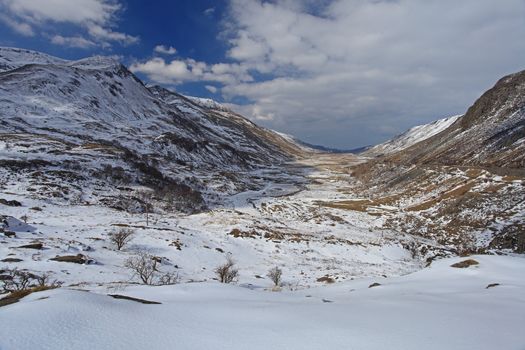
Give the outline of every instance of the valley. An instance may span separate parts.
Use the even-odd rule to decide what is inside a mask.
[[[106,349],[153,348],[221,349],[272,348],[346,348],[350,339],[356,348],[443,349],[490,349],[505,343],[505,348],[521,350],[520,328],[524,320],[525,184],[524,161],[525,71],[504,77],[474,103],[466,113],[411,128],[407,132],[357,154],[321,152],[290,136],[259,126],[214,100],[182,95],[159,86],[146,84],[113,57],[94,56],[72,62],[25,49],[0,48],[0,325],[0,349],[13,349],[46,348]]]

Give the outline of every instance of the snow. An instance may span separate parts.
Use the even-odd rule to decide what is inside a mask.
[[[385,154],[394,153],[400,151],[429,138],[445,130],[462,116],[460,115],[450,117],[441,119],[428,124],[416,126],[410,129],[404,133],[390,140],[366,150],[365,154]]]
[[[115,291],[100,289],[96,293],[62,288],[33,294],[16,303],[0,309],[0,346],[3,350],[46,349],[195,349],[322,349],[445,349],[449,350],[472,349],[523,349],[525,345],[522,335],[522,326],[525,321],[525,258],[516,256],[473,256],[481,264],[465,269],[457,269],[449,266],[461,258],[444,259],[421,271],[407,276],[379,280],[381,287],[367,288],[375,279],[363,279],[308,290],[272,292],[262,286],[247,288],[216,283],[196,283],[157,287],[134,286]],[[115,293],[160,302],[160,305],[146,305],[131,301],[109,298],[105,293]],[[489,283],[500,283],[497,287],[485,289]]]
[[[436,195],[440,188],[397,204],[371,206],[362,211],[329,206],[333,203],[369,199],[355,190],[358,180],[350,175],[349,167],[365,160],[351,155],[324,155],[297,144],[292,136],[261,128],[213,101],[179,95],[158,87],[145,87],[111,57],[93,57],[77,61],[66,61],[28,50],[0,48],[0,66],[2,82],[0,109],[3,113],[4,131],[0,136],[0,157],[6,166],[0,167],[0,198],[22,202],[22,207],[0,206],[1,226],[17,235],[0,236],[0,260],[0,269],[17,267],[64,282],[61,289],[32,294],[15,305],[0,307],[0,349],[118,349],[122,348],[239,349],[341,349],[458,349],[524,349],[518,327],[524,323],[524,258],[519,256],[475,256],[481,265],[460,271],[449,266],[460,258],[437,261],[421,271],[428,258],[451,255],[450,249],[429,236],[422,237],[385,225],[386,220],[396,218],[403,208]],[[120,146],[149,161],[164,175],[202,191],[210,210],[196,214],[178,212],[156,199],[146,225],[145,215],[131,205],[127,211],[109,208],[122,196],[130,199],[149,188],[136,179],[137,169],[125,162]],[[177,286],[143,287],[125,266],[126,259],[144,251],[159,258],[159,272],[176,272],[181,280]],[[413,129],[384,146],[388,152],[402,149],[444,130],[458,118],[453,117]],[[237,285],[221,285],[215,281],[214,269],[232,255],[240,272]],[[135,230],[134,238],[119,252],[111,244],[107,235],[122,226]],[[278,265],[284,272],[282,292],[272,292],[267,271]],[[101,176],[98,171],[108,166],[122,169],[134,177],[126,182]],[[493,221],[495,229],[522,220],[525,206],[522,202],[509,217]],[[57,255],[85,254],[92,263],[82,265],[50,260]],[[145,305],[106,296],[110,292],[163,302],[159,305]],[[309,155],[294,161],[279,152],[283,145]],[[473,188],[478,192],[504,178],[494,177]],[[45,245],[43,250],[19,248],[36,241]],[[485,245],[492,236],[489,227],[479,234]],[[515,179],[508,187],[518,194],[523,183]],[[332,277],[336,284],[326,286],[319,277]],[[463,170],[456,169],[453,176],[468,180]],[[484,289],[488,283],[501,283],[496,288]],[[450,176],[441,175],[435,181],[444,182]],[[20,170],[6,165],[22,163]],[[37,65],[13,69],[33,62]],[[375,281],[382,286],[368,288]],[[412,248],[425,247],[424,253]]]

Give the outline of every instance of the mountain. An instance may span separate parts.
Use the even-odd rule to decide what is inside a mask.
[[[501,168],[523,169],[525,162],[525,70],[508,76],[501,79],[475,102],[459,120],[443,132],[414,145],[400,156],[400,161],[415,164],[465,165]]]
[[[43,178],[23,185],[44,196],[52,195],[69,201],[72,197],[102,201],[113,207],[124,207],[127,195],[115,187],[146,186],[163,198],[168,196],[178,209],[199,209],[220,195],[258,186],[257,181],[239,174],[243,171],[288,161],[304,153],[305,148],[272,131],[259,127],[241,116],[216,103],[184,96],[156,86],[148,87],[119,62],[110,57],[97,56],[75,61],[64,60],[33,51],[13,48],[0,48],[0,114],[0,141],[4,144],[1,161],[4,168],[23,173],[31,180],[36,172],[57,186],[41,186]],[[105,188],[104,196],[93,194],[95,182]]]
[[[454,246],[464,253],[494,249],[507,249],[520,252],[525,252],[525,70],[502,78],[470,107],[464,115],[453,120],[443,120],[442,126],[431,129],[432,135],[416,143],[406,142],[418,129],[412,129],[400,137],[376,148],[388,150],[385,154],[355,167],[352,172],[361,182],[359,193],[370,198],[372,203],[394,206],[398,210],[386,220],[386,227],[434,239],[443,244]],[[390,152],[393,146],[398,152]]]
[[[378,145],[366,149],[362,154],[366,156],[379,156],[394,153],[400,151],[429,138],[441,132],[446,129],[462,116],[459,115],[441,119],[428,124],[416,126],[397,136],[392,139]]]

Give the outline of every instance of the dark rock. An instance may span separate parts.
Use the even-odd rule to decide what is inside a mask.
[[[71,263],[84,264],[88,263],[91,261],[86,256],[81,254],[76,254],[78,255],[57,256],[55,258],[51,258],[52,261],[65,262]]]
[[[117,299],[121,299],[133,301],[138,302],[144,304],[162,304],[159,302],[146,300],[144,299],[136,298],[128,296],[121,295],[115,294],[109,294],[109,296],[114,298]]]
[[[470,266],[477,265],[480,263],[473,259],[468,259],[451,265],[451,267],[458,268],[467,268]]]
[[[35,249],[39,250],[43,249],[43,244],[41,243],[30,243],[32,244],[23,245],[18,247],[18,248],[25,249]]]
[[[17,207],[21,207],[22,205],[21,203],[15,200],[8,200],[1,198],[0,199],[0,204],[2,204],[8,206]]]

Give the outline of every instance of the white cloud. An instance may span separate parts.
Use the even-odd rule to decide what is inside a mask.
[[[150,80],[161,83],[170,84],[177,84],[190,81],[218,82],[224,84],[234,84],[244,82],[252,81],[253,79],[247,72],[245,68],[238,64],[228,64],[224,63],[209,65],[204,62],[200,62],[192,59],[184,59],[186,60],[175,59],[168,62],[162,58],[156,57],[144,62],[136,62],[129,67],[132,72],[145,74]]]
[[[56,35],[51,38],[51,42],[54,44],[64,46],[79,48],[87,48],[92,47],[97,45],[94,42],[79,36],[71,37],[64,37],[60,35]]]
[[[115,41],[119,42],[124,45],[129,45],[138,42],[138,37],[133,36],[123,33],[112,31],[111,29],[105,28],[97,24],[91,23],[87,25],[89,35],[90,34],[93,38],[104,41]]]
[[[226,19],[230,46],[228,55],[246,69],[273,74],[268,79],[226,85],[220,90],[228,98],[240,97],[253,101],[249,106],[236,107],[267,126],[292,133],[316,143],[325,143],[335,146],[346,147],[379,141],[410,126],[454,113],[461,113],[486,89],[503,75],[524,68],[522,59],[525,55],[525,22],[523,18],[525,3],[521,0],[498,2],[487,0],[465,0],[461,2],[450,0],[400,0],[394,1],[360,0],[310,1],[288,0],[262,1],[254,0],[232,0],[230,4],[230,16]]]
[[[169,55],[173,55],[177,53],[177,51],[174,47],[170,46],[161,45],[157,45],[154,49],[154,52],[161,54]]]
[[[87,33],[93,40],[85,39],[92,42],[96,41],[102,46],[110,46],[112,41],[127,45],[138,42],[138,37],[112,30],[116,25],[117,14],[123,7],[115,0],[0,0],[0,9],[10,21],[2,20],[17,32],[27,35],[34,32],[34,28],[38,28],[45,33],[53,24],[70,24]],[[66,38],[60,33],[54,33],[48,36],[56,39],[51,43],[62,44],[69,42],[79,47],[89,47],[85,41],[82,45],[79,40],[63,40],[55,37]],[[68,36],[68,38],[78,38],[82,35]]]
[[[208,8],[203,12],[204,14],[205,15],[210,17],[214,15],[215,11],[215,8],[213,7],[209,8]]]
[[[210,85],[205,85],[205,88],[209,91],[214,94],[217,93],[218,89],[216,86]]]
[[[35,35],[33,29],[29,24],[15,20],[4,15],[0,15],[0,20],[16,32],[22,35],[31,37]]]

